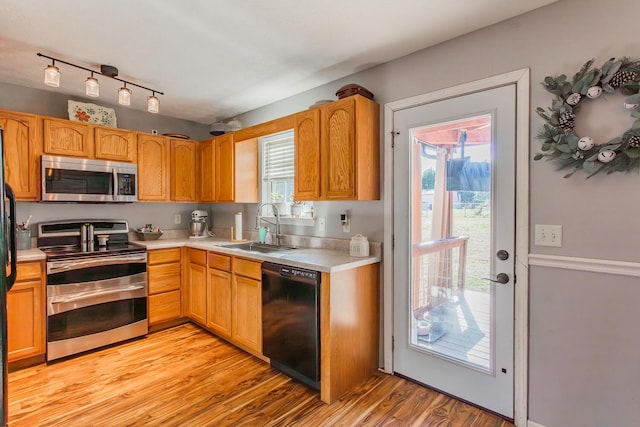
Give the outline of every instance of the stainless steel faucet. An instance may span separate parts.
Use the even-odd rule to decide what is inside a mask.
[[[260,221],[263,221],[276,227],[275,234],[276,242],[276,246],[280,246],[280,231],[279,214],[277,206],[273,203],[263,203],[258,206],[256,213],[256,218],[255,229],[258,230],[260,226]],[[261,211],[264,206],[271,206],[273,210],[275,218],[275,222],[267,219],[261,216]]]

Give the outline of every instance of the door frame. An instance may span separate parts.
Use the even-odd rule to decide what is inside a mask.
[[[528,411],[528,280],[529,216],[529,113],[530,70],[526,68],[475,81],[387,103],[384,106],[384,225],[383,282],[383,372],[393,374],[393,270],[393,140],[395,133],[393,118],[396,111],[510,84],[516,84],[516,206],[515,229],[515,273],[517,280],[514,291],[514,421],[517,426],[526,426]]]

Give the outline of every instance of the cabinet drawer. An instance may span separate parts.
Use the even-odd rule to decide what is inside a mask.
[[[215,253],[208,252],[208,267],[231,272],[231,257],[226,255],[222,255]]]
[[[170,264],[153,265],[148,268],[148,279],[149,293],[150,295],[180,289],[181,279],[181,267],[180,263],[168,263]]]
[[[41,262],[21,262],[17,264],[17,277],[16,281],[23,281],[31,279],[39,280],[41,277]]]
[[[189,258],[191,263],[193,263],[205,266],[207,265],[206,262],[207,252],[203,250],[191,249],[189,249]]]
[[[181,316],[181,304],[180,291],[172,291],[156,295],[152,295],[148,297],[149,311],[149,323],[153,324],[175,319],[180,318]]]
[[[148,264],[151,265],[167,263],[172,262],[180,262],[180,248],[172,248],[170,249],[160,249],[156,250],[148,251]]]
[[[258,262],[240,258],[234,258],[234,272],[235,274],[251,278],[258,280],[261,280],[261,262]]]

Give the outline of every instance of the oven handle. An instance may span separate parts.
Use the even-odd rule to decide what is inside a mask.
[[[97,266],[120,264],[135,263],[146,262],[146,253],[134,255],[111,256],[107,257],[99,257],[81,260],[52,261],[47,263],[47,274],[53,274],[66,271],[75,270]]]
[[[112,169],[113,185],[113,199],[114,201],[118,199],[118,179],[117,172],[115,168]]]
[[[87,299],[93,298],[105,295],[129,291],[133,291],[143,289],[146,287],[143,285],[138,285],[136,286],[130,286],[115,288],[111,288],[100,292],[90,291],[78,293],[67,296],[54,297],[49,300],[50,304],[68,303],[77,301]]]

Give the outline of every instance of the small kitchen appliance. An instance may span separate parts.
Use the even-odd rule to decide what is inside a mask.
[[[208,212],[204,210],[194,210],[191,215],[191,220],[189,228],[190,230],[190,238],[192,239],[205,238],[209,236],[207,221],[208,217]]]

